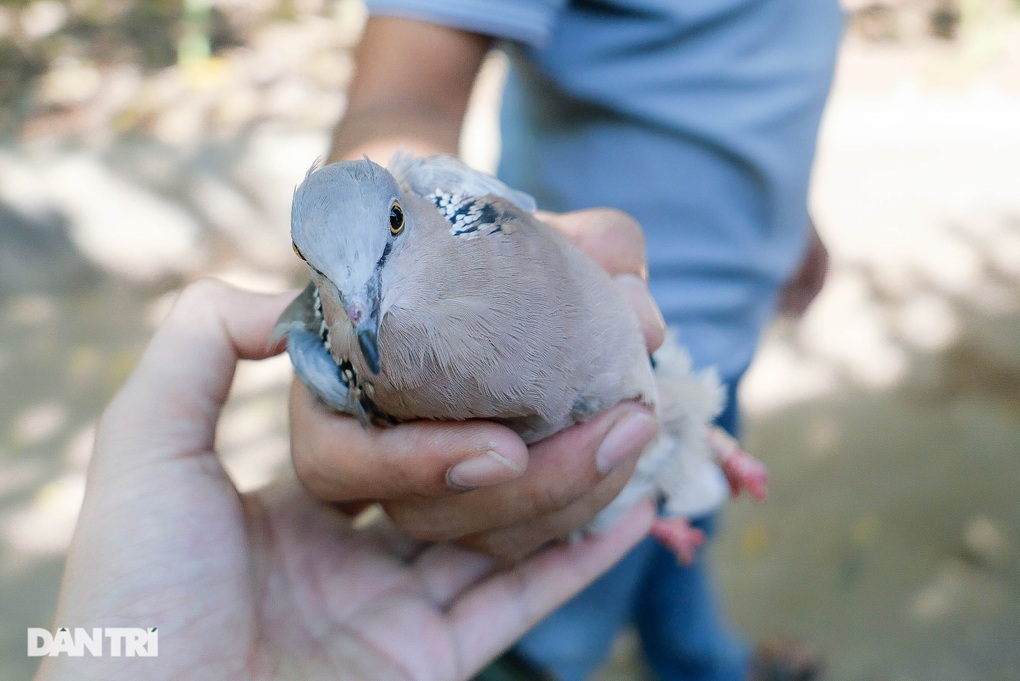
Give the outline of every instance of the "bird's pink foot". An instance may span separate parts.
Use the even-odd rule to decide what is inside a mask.
[[[705,534],[700,530],[691,526],[688,519],[680,517],[673,517],[669,518],[658,518],[653,522],[650,533],[658,541],[673,552],[681,563],[689,565],[694,562],[697,550],[705,540]]]
[[[760,460],[740,449],[739,444],[723,430],[719,428],[712,428],[708,434],[708,442],[726,477],[733,495],[737,496],[742,490],[746,490],[757,501],[763,501],[767,495],[768,469]]]

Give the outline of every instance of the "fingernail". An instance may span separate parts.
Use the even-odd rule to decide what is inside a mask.
[[[596,452],[596,462],[597,468],[601,474],[606,475],[621,462],[642,449],[650,442],[657,432],[657,425],[653,416],[646,412],[640,411],[625,415],[611,429]]]
[[[488,450],[481,454],[457,463],[448,470],[446,476],[447,484],[454,489],[465,490],[492,485],[519,477],[524,472],[524,468],[515,462],[502,456],[494,450]]]

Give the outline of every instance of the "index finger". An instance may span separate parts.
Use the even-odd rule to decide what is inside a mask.
[[[296,473],[306,488],[322,500],[336,502],[450,495],[457,491],[449,472],[455,466],[464,462],[484,484],[494,484],[516,478],[523,474],[528,463],[528,450],[523,441],[509,428],[489,421],[473,420],[454,422],[425,421],[407,422],[391,427],[362,427],[356,419],[333,411],[319,403],[299,380],[294,380],[290,397],[291,449]]]

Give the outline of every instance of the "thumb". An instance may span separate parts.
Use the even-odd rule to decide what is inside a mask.
[[[136,463],[144,463],[212,450],[217,419],[228,393],[238,359],[261,359],[281,352],[282,343],[271,344],[269,340],[274,322],[295,293],[268,295],[246,292],[210,278],[194,283],[182,292],[165,321],[153,336],[134,371],[103,414],[97,429],[96,457],[106,459],[126,456]]]

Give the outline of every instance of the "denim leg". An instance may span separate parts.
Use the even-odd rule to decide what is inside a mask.
[[[750,655],[747,644],[729,628],[723,619],[722,609],[712,584],[710,569],[705,560],[707,544],[699,550],[694,564],[686,566],[678,564],[674,555],[659,544],[655,546],[649,569],[641,586],[636,607],[635,618],[648,664],[661,681],[745,681],[749,673]],[[737,403],[738,379],[727,383],[727,399],[724,411],[716,418],[715,423],[734,436],[739,434],[739,411]],[[717,514],[713,513],[693,520],[691,524],[705,532],[710,542],[715,533]]]
[[[726,402],[723,411],[718,415],[714,421],[715,425],[719,426],[729,433],[732,437],[739,437],[740,431],[740,421],[739,406],[737,402],[737,395],[739,379],[725,383],[726,395]]]
[[[551,674],[560,681],[583,681],[592,675],[604,662],[610,653],[616,636],[631,619],[632,607],[639,584],[650,566],[654,549],[658,546],[653,539],[644,539],[612,569],[537,625],[518,642],[514,649],[531,663]]]
[[[674,555],[662,546],[655,545],[651,569],[641,586],[635,617],[648,664],[661,681],[746,681],[749,669],[749,654],[746,644],[732,632],[723,620],[722,610],[712,586],[704,548],[700,550],[694,563],[686,566],[678,564]],[[716,517],[711,515],[695,520],[691,524],[712,536]]]

